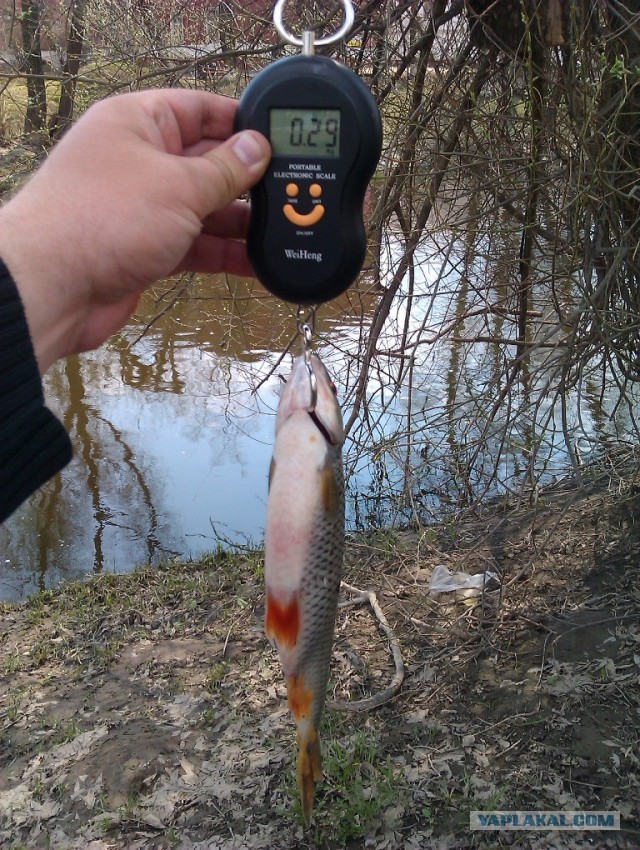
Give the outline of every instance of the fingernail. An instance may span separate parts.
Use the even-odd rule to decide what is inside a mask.
[[[263,147],[251,132],[247,131],[239,134],[236,139],[233,146],[235,153],[242,162],[249,167],[251,167],[264,162],[265,158]]]

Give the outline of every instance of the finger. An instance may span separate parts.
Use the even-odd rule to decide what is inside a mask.
[[[254,276],[253,268],[248,258],[245,242],[201,234],[194,242],[178,268],[174,272],[221,273],[226,273],[244,276]]]
[[[193,170],[197,191],[195,210],[202,220],[217,210],[223,209],[250,188],[261,176],[265,170],[270,159],[271,151],[269,144],[263,136],[255,131],[247,130],[233,136],[223,144],[199,158],[185,158],[183,163]]]
[[[149,97],[149,102],[159,126],[163,120],[163,109],[169,107],[179,128],[183,149],[198,144],[204,139],[225,140],[232,134],[237,106],[237,100],[208,92],[179,89],[167,89],[154,92],[139,93]]]
[[[250,217],[250,205],[245,201],[236,200],[225,209],[214,212],[204,220],[202,232],[209,235],[235,239],[245,239]]]
[[[182,154],[183,156],[192,157],[199,157],[217,148],[222,142],[221,140],[209,139],[204,139],[183,149]]]

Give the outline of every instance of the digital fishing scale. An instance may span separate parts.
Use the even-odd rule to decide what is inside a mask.
[[[382,128],[379,110],[371,92],[354,72],[330,58],[314,54],[314,46],[336,42],[350,30],[355,16],[350,2],[344,2],[345,22],[334,35],[315,41],[313,32],[305,31],[302,38],[293,37],[282,25],[284,0],[278,0],[274,10],[274,26],[286,41],[304,47],[301,54],[280,59],[257,74],[240,98],[235,130],[255,129],[270,139],[273,157],[264,176],[251,191],[251,216],[247,239],[248,252],[258,279],[274,294],[287,301],[311,306],[330,300],[346,290],[362,268],[366,250],[363,206],[366,189],[381,154]]]

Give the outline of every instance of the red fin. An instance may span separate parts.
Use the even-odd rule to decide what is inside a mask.
[[[315,788],[315,783],[323,778],[319,737],[315,728],[311,725],[305,735],[298,734],[298,747],[297,778],[303,813],[305,821],[308,825],[311,818]]]
[[[268,637],[274,640],[279,644],[291,648],[295,646],[298,637],[300,625],[300,615],[297,594],[287,603],[283,604],[273,596],[267,588],[267,599],[265,621],[265,630]]]

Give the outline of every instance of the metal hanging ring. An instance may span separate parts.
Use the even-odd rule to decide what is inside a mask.
[[[352,27],[355,19],[355,12],[352,3],[348,0],[342,0],[342,4],[344,9],[344,21],[341,27],[332,35],[321,38],[314,41],[315,46],[319,46],[331,44],[341,40],[348,34]],[[283,22],[283,16],[286,0],[278,0],[274,8],[273,17],[274,25],[277,31],[284,41],[297,46],[304,46],[304,38],[295,36],[286,29]]]

